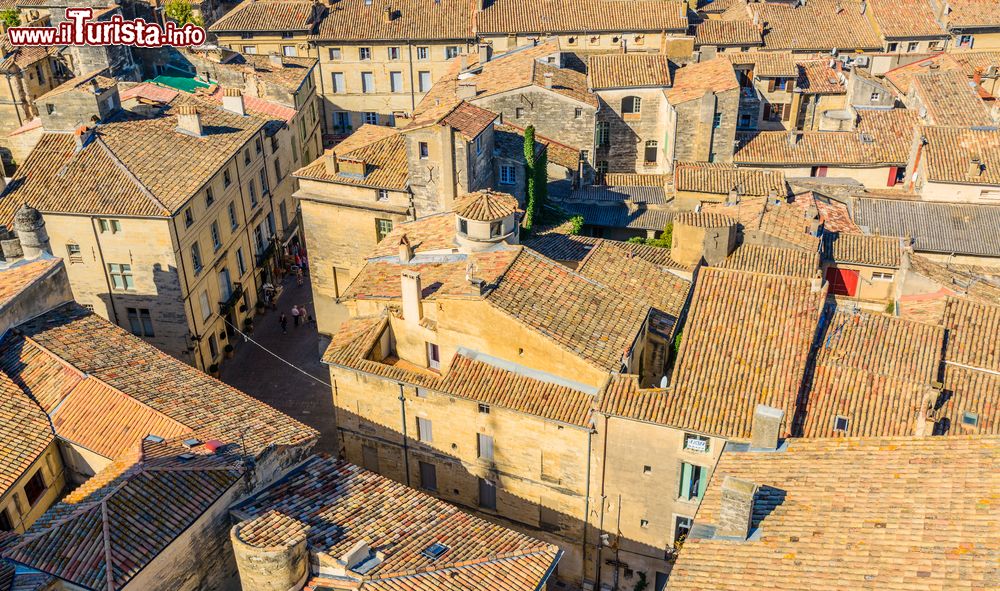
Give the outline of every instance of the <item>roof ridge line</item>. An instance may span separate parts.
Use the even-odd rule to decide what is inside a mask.
[[[170,209],[165,206],[153,193],[125,164],[103,140],[100,133],[95,132],[95,138],[96,142],[111,159],[115,166],[133,181],[144,195],[158,207],[169,215],[173,213]]]
[[[391,572],[380,576],[366,577],[365,580],[374,581],[380,581],[426,575],[477,566],[484,564],[519,558],[531,557],[553,551],[553,545],[542,542],[545,546],[517,551],[513,551],[488,555],[473,559],[448,563],[432,570],[420,569],[413,569]]]
[[[105,575],[108,591],[115,591],[113,562],[110,538],[110,527],[107,508],[107,496],[101,500],[100,504],[102,516],[102,539],[105,551]]]

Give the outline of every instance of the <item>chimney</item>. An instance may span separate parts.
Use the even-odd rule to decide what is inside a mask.
[[[784,416],[784,410],[759,404],[757,404],[754,414],[751,429],[751,449],[758,450],[768,450],[773,451],[777,449],[779,441],[782,420]]]
[[[482,43],[478,45],[479,59],[479,63],[482,64],[489,62],[492,56],[492,47],[488,44]]]
[[[339,560],[347,569],[351,569],[368,558],[371,552],[369,545],[365,540],[359,540],[351,549],[341,556]]]
[[[977,88],[981,86],[984,69],[982,66],[979,66],[974,69],[973,76],[973,82]]]
[[[339,172],[339,165],[336,154],[332,150],[324,155],[324,162],[326,173],[330,175],[337,175]]]
[[[808,207],[805,214],[806,219],[809,223],[808,230],[810,235],[815,236],[819,236],[821,222],[818,208],[813,204]]]
[[[14,232],[8,230],[6,226],[0,224],[0,251],[4,260],[9,263],[23,258],[23,250],[19,240]]]
[[[810,288],[812,293],[817,293],[821,291],[824,285],[824,281],[821,272],[817,271],[816,275],[811,279],[811,284]]]
[[[867,5],[866,0],[862,0],[859,7],[860,9],[860,14],[864,15],[866,13]]]
[[[246,116],[244,100],[242,93],[239,89],[226,87],[223,92],[223,109],[240,116]]]
[[[475,82],[462,82],[457,85],[456,96],[462,100],[470,100],[476,97],[477,91],[477,86]]]
[[[394,9],[390,6],[386,6],[383,11],[383,22],[388,23],[392,21],[394,17]]]
[[[405,233],[401,238],[399,244],[399,258],[401,263],[407,263],[413,258],[414,254],[413,249]]]
[[[284,64],[282,55],[277,53],[269,53],[269,59],[270,67],[279,69],[283,68]]]
[[[460,72],[468,69],[468,56],[465,52],[459,55],[460,65]]]
[[[967,174],[971,177],[977,177],[981,176],[983,170],[982,161],[978,158],[971,158],[969,162]]]
[[[799,134],[795,130],[791,130],[788,134],[787,139],[789,146],[794,147],[796,146],[800,138]]]
[[[421,303],[422,293],[421,280],[419,272],[406,270],[401,273],[401,286],[403,310],[403,317],[405,321],[412,323],[418,323],[422,318],[422,307]]]
[[[722,485],[722,492],[719,516],[719,524],[715,534],[719,536],[747,540],[750,534],[753,514],[754,497],[758,488],[753,482],[731,476],[726,476]]]
[[[14,215],[13,231],[19,241],[23,256],[27,259],[34,259],[44,254],[52,254],[50,243],[42,214],[36,209],[25,203]]]
[[[544,84],[546,89],[552,89],[553,85],[553,74],[550,72],[546,72],[544,75]]]
[[[203,133],[200,117],[194,105],[187,104],[183,104],[178,107],[176,131],[190,135],[201,137]]]
[[[83,124],[74,131],[75,149],[77,152],[83,149],[89,142],[92,136],[92,130]]]

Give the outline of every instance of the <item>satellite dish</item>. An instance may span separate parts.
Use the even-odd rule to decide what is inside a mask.
[[[663,376],[660,381],[659,388],[663,389],[667,388],[668,382],[667,376]]]

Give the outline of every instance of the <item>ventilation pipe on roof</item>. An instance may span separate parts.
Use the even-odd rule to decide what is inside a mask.
[[[553,89],[553,74],[550,72],[546,72],[544,75],[544,84],[545,88],[549,89]]]
[[[409,323],[418,323],[422,318],[422,290],[420,273],[415,271],[405,270],[401,274],[401,290],[404,320]]]
[[[784,410],[760,404],[755,408],[751,429],[751,449],[773,451],[777,449],[781,430],[781,425],[784,415]]]
[[[748,539],[751,531],[754,501],[754,497],[758,489],[757,485],[750,481],[726,475],[722,485],[722,494],[719,515],[719,524],[716,534],[720,536],[744,540]]]
[[[390,6],[386,6],[383,11],[383,22],[387,23],[391,22],[394,18],[394,9]]]

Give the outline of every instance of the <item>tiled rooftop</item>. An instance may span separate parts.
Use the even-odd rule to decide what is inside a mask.
[[[653,87],[669,87],[671,83],[669,63],[665,55],[659,54],[634,53],[598,54],[589,56],[587,65],[589,87],[596,90],[603,89]]]
[[[467,194],[457,200],[454,209],[457,216],[476,221],[489,221],[500,220],[512,215],[518,211],[519,207],[516,199],[509,194],[486,189]]]
[[[695,518],[695,529],[687,540],[670,576],[670,591],[704,590],[735,591],[750,588],[839,588],[904,591],[957,590],[969,591],[996,586],[995,558],[1000,551],[1000,530],[996,526],[997,511],[992,500],[1000,486],[1000,441],[996,438],[936,438],[793,439],[781,453],[723,453]],[[758,532],[749,542],[712,538],[710,528],[719,524],[723,482],[727,476],[749,480],[760,487],[754,501],[752,528]]]
[[[389,127],[365,124],[336,146],[294,173],[298,177],[308,179],[402,191],[408,186],[408,174],[405,141],[401,133],[396,129]],[[326,159],[331,152],[340,158],[347,158],[364,162],[366,166],[366,175],[362,178],[342,173],[330,174],[326,166]]]
[[[921,128],[922,135],[927,138],[927,144],[924,148],[927,180],[936,182],[993,185],[1000,185],[1000,132],[996,128],[976,129],[956,127],[926,126]],[[972,174],[971,160],[979,158],[981,165],[978,175]]]
[[[48,258],[18,263],[5,268],[0,267],[0,309],[12,302],[17,295],[34,282],[60,265],[62,259],[54,258]]]
[[[862,0],[810,0],[805,4],[766,2],[743,4],[737,3],[722,16],[728,20],[753,20],[755,14],[764,27],[764,45],[767,50],[826,51],[836,48],[841,51],[866,50],[882,50],[882,43],[864,13]]]
[[[971,80],[960,71],[948,70],[914,75],[911,82],[913,90],[920,99],[920,103],[926,110],[929,123],[942,126],[991,126],[993,122],[986,105],[974,88]]]
[[[474,591],[533,591],[544,579],[548,570],[557,560],[558,548],[460,511],[454,506],[354,465],[324,457],[314,457],[269,488],[236,507],[233,513],[246,519],[274,512],[286,516],[296,529],[308,527],[307,542],[311,552],[338,559],[362,539],[381,554],[382,561],[362,575],[352,574],[360,580],[362,591],[427,591],[452,588]],[[435,560],[422,552],[435,543],[444,545],[446,551]],[[268,538],[284,538],[284,529],[271,529]],[[314,587],[324,584],[320,577],[309,584]]]
[[[797,75],[795,57],[788,53],[784,52],[760,51],[739,51],[721,55],[732,62],[734,66],[745,65],[751,65],[755,77],[792,77]]]
[[[846,94],[846,74],[840,73],[834,68],[830,68],[830,59],[801,60],[797,62],[798,75],[796,83],[796,88],[801,90],[805,94],[815,95],[820,94]],[[841,76],[844,76],[844,83],[841,82]]]
[[[761,28],[750,21],[738,20],[725,20],[712,19],[703,21],[695,26],[695,47],[706,46],[729,46],[752,47],[763,45]]]
[[[929,0],[870,0],[868,5],[873,15],[879,30],[883,37],[889,40],[894,39],[904,39],[909,40],[914,38],[931,36],[946,37],[947,33],[937,20]]]
[[[703,62],[691,63],[676,71],[673,87],[664,91],[665,96],[670,104],[677,105],[685,102],[702,98],[706,92],[719,93],[738,89],[739,84],[730,61],[722,56]]]
[[[230,10],[221,18],[210,26],[209,30],[214,33],[239,32],[245,31],[270,32],[285,31],[307,33],[313,30],[317,22],[316,16],[319,5],[309,2],[286,0],[245,0]]]
[[[769,274],[786,275],[804,278],[815,278],[819,270],[819,253],[799,250],[754,244],[744,244],[734,250],[719,266],[723,268]]]
[[[55,437],[46,415],[25,391],[7,377],[4,373],[0,372],[0,496],[6,496],[10,488],[39,457],[42,452],[54,441]]]
[[[756,170],[736,167],[730,164],[722,163],[688,162],[677,162],[674,171],[674,190],[728,195],[730,191],[735,189],[739,195],[746,197],[759,197],[771,194],[778,197],[784,196],[787,192],[783,173],[776,171]]]
[[[686,6],[682,2],[657,0],[585,0],[581,2],[570,2],[566,0],[546,0],[531,2],[524,0],[493,0],[486,5],[486,9],[476,15],[477,30],[481,34],[502,33],[576,33],[587,34],[600,33],[643,32],[656,33],[664,31],[683,32],[688,26]]]
[[[770,203],[769,198],[750,198],[733,205],[722,203],[715,203],[704,205],[701,212],[720,214],[735,218],[744,231],[757,231],[768,235],[781,241],[784,246],[798,248],[811,253],[819,250],[820,238],[808,232],[809,224],[803,209],[783,201],[776,205]]]
[[[838,263],[845,263],[887,268],[899,268],[905,239],[899,237],[845,233],[825,233],[823,243],[823,258]]]
[[[373,40],[391,40],[408,41],[453,39],[457,41],[474,38],[472,12],[473,8],[471,4],[462,0],[440,0],[431,4],[417,0],[373,0],[369,2],[362,0],[340,0],[327,13],[320,24],[316,39],[334,41]],[[387,8],[392,8],[392,19],[387,21],[384,17]]]

